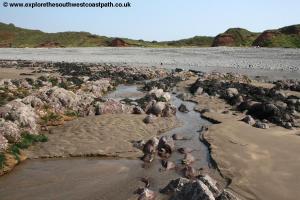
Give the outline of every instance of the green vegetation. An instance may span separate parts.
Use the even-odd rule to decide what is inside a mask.
[[[64,114],[67,116],[72,117],[79,117],[80,116],[78,112],[76,111],[71,110],[67,110],[67,112],[66,110]]]
[[[49,111],[45,116],[41,117],[42,123],[45,125],[47,125],[51,123],[54,123],[61,120],[62,118],[63,117],[53,112]]]
[[[127,46],[136,47],[201,47],[218,46],[222,45],[227,46],[250,46],[260,44],[259,46],[272,47],[300,47],[300,25],[293,25],[274,30],[280,33],[270,39],[264,39],[258,43],[256,40],[260,37],[260,33],[256,33],[240,28],[232,28],[221,34],[215,37],[201,36],[196,36],[191,38],[173,41],[165,41],[161,42],[153,41],[136,40],[125,38],[119,38],[124,40]],[[87,32],[69,32],[47,33],[37,30],[32,30],[16,27],[12,24],[8,24],[0,23],[0,46],[4,47],[8,46],[15,47],[87,47],[102,47],[111,46],[113,38],[91,34]]]
[[[0,106],[4,105],[8,102],[18,98],[23,98],[29,95],[29,94],[28,90],[23,88],[19,88],[16,90],[10,90],[6,87],[0,87]]]
[[[9,149],[9,153],[10,153],[15,156],[16,160],[20,160],[19,156],[20,154],[20,149],[26,149],[32,145],[38,142],[47,142],[48,140],[47,136],[40,134],[42,135],[32,135],[27,132],[24,132],[22,135],[21,141],[17,143],[12,145]]]
[[[2,153],[0,153],[0,169],[2,169],[4,167],[5,163],[5,155]]]

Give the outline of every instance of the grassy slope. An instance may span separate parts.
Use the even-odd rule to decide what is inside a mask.
[[[15,27],[13,24],[8,24],[0,23],[0,44],[6,44],[11,43],[13,47],[36,47],[42,43],[51,42],[57,42],[61,45],[67,47],[87,47],[106,46],[110,46],[110,44],[113,39],[108,37],[95,35],[85,32],[69,32],[51,33],[47,33],[37,30],[32,30]],[[212,46],[214,39],[213,37],[199,36],[194,36],[196,37],[181,40],[160,42],[152,41],[134,40],[123,38],[129,46],[144,47],[207,47]],[[270,47],[293,47],[300,48],[300,34],[296,31],[300,30],[300,25],[294,25],[292,26],[284,27],[280,29],[274,30],[279,33],[270,40],[261,41],[261,46]],[[234,39],[234,46],[252,46],[254,41],[259,35],[259,33],[254,33],[245,29],[237,28],[232,28],[221,34],[216,37],[226,34],[226,35],[231,35]]]
[[[294,25],[285,27],[275,30],[270,30],[276,32],[277,34],[273,36],[273,38],[269,40],[261,41],[261,46],[268,47],[276,47],[295,48],[300,48],[300,25]]]
[[[45,33],[41,31],[37,30],[32,30],[15,27],[13,24],[8,24],[0,23],[0,44],[12,43],[12,47],[35,47],[43,43],[50,42],[57,42],[61,45],[67,47],[88,47],[105,46],[109,46],[113,38],[103,36],[93,35],[89,33],[85,32],[71,32],[49,33]],[[189,39],[167,42],[158,42],[154,41],[150,42],[141,40],[124,39],[130,46],[145,47],[164,47],[173,46],[177,47],[184,46],[211,46],[212,37],[202,37],[198,36]]]

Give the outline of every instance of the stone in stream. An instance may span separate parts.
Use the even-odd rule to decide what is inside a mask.
[[[173,140],[189,140],[192,138],[188,138],[178,134],[173,134],[172,136]]]
[[[215,198],[213,194],[209,189],[202,181],[198,180],[194,180],[190,181],[189,179],[183,178],[179,178],[175,180],[173,180],[163,189],[159,192],[166,194],[172,194],[171,198],[169,199],[174,200],[215,200]]]
[[[189,179],[192,179],[196,177],[197,175],[198,177],[198,175],[197,171],[191,166],[187,165],[183,168],[182,172],[183,171],[184,178],[185,177]]]
[[[165,151],[167,153],[171,154],[174,150],[175,146],[174,141],[171,137],[167,136],[164,136],[160,138],[158,145],[158,150],[161,151]]]
[[[268,124],[266,123],[261,122],[257,120],[255,124],[253,125],[257,128],[266,129],[270,128]]]
[[[185,106],[187,105],[181,104],[178,108],[179,111],[182,112],[186,113],[189,112],[188,108]]]
[[[183,148],[179,148],[178,151],[178,152],[182,154],[191,153],[193,150],[194,152],[194,150],[188,147],[181,147]]]
[[[148,154],[143,154],[145,155],[141,158],[144,162],[148,163],[151,163],[154,159],[154,154],[146,153]]]
[[[253,119],[251,115],[247,115],[241,120],[248,124],[252,126],[256,123],[254,119]]]
[[[188,165],[193,164],[191,163],[195,162],[195,157],[190,153],[186,153],[184,159],[182,161],[183,164]]]
[[[150,153],[154,153],[156,151],[159,141],[157,138],[158,137],[153,137],[153,138],[147,141],[143,148],[143,151],[145,154]]]
[[[151,115],[146,116],[143,121],[143,122],[147,124],[151,124],[155,122],[156,117],[155,116],[150,114]]]
[[[136,105],[133,109],[133,114],[143,114],[144,112],[144,111],[141,107],[137,106]]]
[[[139,195],[138,200],[155,200],[156,194],[155,196],[155,192],[147,188],[140,188],[136,191],[136,195],[137,194]]]
[[[226,189],[223,189],[225,190],[221,193],[222,194],[215,199],[217,200],[238,200],[240,199],[233,194],[233,193]]]
[[[199,177],[199,181],[200,179],[210,190],[214,195],[214,197],[218,197],[220,194],[221,193],[217,186],[217,181],[216,181],[210,177],[210,176],[206,174],[207,175],[201,176]]]
[[[162,160],[161,163],[163,167],[167,170],[175,169],[176,166],[174,162],[166,160]]]

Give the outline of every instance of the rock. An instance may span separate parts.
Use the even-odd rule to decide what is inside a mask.
[[[182,161],[183,164],[189,165],[193,163],[194,161],[195,163],[195,159],[194,156],[190,153],[186,153],[184,159]]]
[[[155,200],[156,197],[155,192],[147,188],[141,188],[137,190],[137,192],[140,196],[139,195],[138,200]]]
[[[189,112],[189,111],[186,106],[187,105],[181,104],[178,109],[180,112],[184,112],[185,113]]]
[[[166,160],[162,160],[161,162],[163,167],[167,170],[175,169],[176,166],[174,162]]]
[[[161,89],[153,88],[155,89],[152,89],[149,93],[150,95],[154,95],[154,96],[156,99],[157,100],[163,99],[167,102],[171,100],[171,96],[170,93],[166,92],[165,92]]]
[[[96,104],[96,115],[111,114],[128,113],[130,113],[130,107],[121,103],[120,102],[113,99],[109,99],[105,102],[103,103],[101,102],[100,104],[100,102]]]
[[[0,132],[0,152],[1,152],[5,151],[8,147],[8,141]]]
[[[252,115],[247,115],[241,120],[248,124],[252,126],[257,122],[250,116]]]
[[[28,96],[22,99],[22,102],[25,104],[31,105],[34,108],[39,108],[43,106],[44,104],[44,102],[39,98],[35,96],[31,95],[29,96]]]
[[[197,172],[192,166],[186,165],[183,169],[184,178],[185,177],[191,179],[196,177],[197,175],[198,177],[198,173]]]
[[[143,122],[147,124],[151,124],[155,122],[156,118],[155,116],[150,114],[151,115],[146,116],[143,121]]]
[[[173,134],[172,136],[173,140],[183,140],[186,138],[181,135],[177,134]]]
[[[186,148],[180,148],[179,147],[178,152],[182,154],[190,153],[194,150],[188,147],[184,147]]]
[[[201,95],[203,92],[204,91],[202,87],[198,87],[195,92],[194,94],[197,95]]]
[[[143,150],[145,144],[146,144],[144,140],[141,140],[137,141],[132,141],[133,144],[133,148],[134,147],[138,149]]]
[[[284,125],[285,128],[289,129],[293,129],[293,125],[289,122],[286,122]]]
[[[151,109],[151,113],[155,115],[161,115],[162,111],[166,108],[166,103],[164,102],[159,102],[155,103]]]
[[[218,197],[220,195],[220,191],[217,186],[217,181],[213,180],[210,176],[206,174],[207,175],[201,176],[199,177],[199,181],[200,179],[209,189],[212,193],[213,193],[214,197]]]
[[[219,197],[216,198],[216,200],[239,200],[239,198],[237,197],[231,192],[226,189],[224,189],[224,190]]]
[[[0,134],[4,136],[10,143],[15,143],[19,141],[21,137],[21,132],[17,124],[14,123],[10,121],[5,121],[7,122],[0,122]]]
[[[144,162],[148,163],[151,163],[154,159],[154,154],[150,153],[146,153],[148,154],[143,154],[145,155],[141,158]]]
[[[267,123],[259,122],[261,121],[256,121],[256,124],[255,122],[254,127],[264,129],[269,129],[270,128],[268,124]]]
[[[215,200],[213,194],[209,189],[202,181],[198,180],[191,181],[187,179],[183,178],[178,178],[180,179],[173,180],[163,189],[160,191],[163,193],[169,194],[173,194],[170,199],[173,200]]]
[[[162,112],[161,116],[164,117],[171,117],[175,115],[176,115],[176,107],[170,104],[167,104],[165,108]]]
[[[229,88],[226,90],[226,94],[227,98],[231,98],[230,99],[238,96],[239,93],[237,89],[235,88]]]
[[[21,127],[32,134],[37,134],[38,127],[37,122],[38,117],[32,107],[23,103],[22,103],[20,99],[17,99],[10,102],[3,107],[7,108],[9,111],[3,115],[8,120],[12,121],[18,125],[20,127]]]
[[[174,141],[171,137],[167,136],[164,136],[160,138],[158,145],[158,150],[162,152],[165,152],[171,154],[174,150],[175,146]]]
[[[133,114],[143,114],[144,112],[144,111],[141,107],[137,106],[136,105],[133,109]]]
[[[171,180],[168,184],[168,185],[161,190],[160,191],[161,193],[166,194],[173,194],[177,192],[180,192],[184,186],[186,184],[190,182],[188,179],[184,178],[177,178],[179,179]]]
[[[146,154],[151,154],[155,152],[157,148],[158,144],[158,139],[155,137],[147,141],[143,148],[143,152]]]

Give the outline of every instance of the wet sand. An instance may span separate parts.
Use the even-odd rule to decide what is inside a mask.
[[[229,186],[230,189],[245,199],[250,200],[254,199],[259,200],[264,200],[268,199],[277,200],[296,200],[300,195],[299,187],[300,175],[300,156],[299,158],[300,143],[299,130],[288,130],[274,125],[269,129],[259,129],[251,126],[241,121],[241,115],[235,116],[228,114],[223,114],[212,112],[203,114],[206,117],[221,122],[220,124],[216,124],[209,127],[209,131],[204,134],[204,138],[211,144],[211,156],[216,162],[221,173],[227,178],[231,179],[232,183]]]

